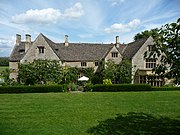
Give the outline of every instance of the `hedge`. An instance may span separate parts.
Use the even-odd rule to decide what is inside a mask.
[[[155,91],[169,91],[180,90],[180,87],[152,87],[152,90]]]
[[[0,93],[38,93],[53,92],[63,92],[64,90],[63,86],[59,85],[46,85],[48,86],[44,85],[40,85],[42,86],[0,86]]]
[[[150,85],[146,84],[111,84],[107,85],[103,84],[97,84],[93,86],[92,89],[93,92],[113,92],[128,91],[150,91],[152,90]]]

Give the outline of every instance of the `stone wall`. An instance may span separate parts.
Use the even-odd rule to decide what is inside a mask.
[[[135,75],[137,75],[137,70],[142,70],[150,72],[152,72],[152,69],[148,68],[146,68],[146,63],[145,61],[144,54],[147,50],[148,52],[148,45],[153,45],[153,38],[151,37],[150,36],[144,44],[133,57],[132,60],[132,68],[133,66],[132,71],[132,83],[136,83],[139,81],[135,80],[135,79],[139,78],[136,76],[135,78]],[[157,59],[156,63],[157,65],[160,61],[160,57],[159,59]],[[138,74],[139,76],[139,73]]]
[[[74,67],[81,68],[82,66],[81,67],[81,62],[65,62],[61,65],[65,66]],[[95,62],[86,62],[87,64],[87,66],[83,66],[83,68],[90,68],[90,67],[94,68],[94,71],[96,71],[98,67],[99,66],[95,66]]]
[[[107,61],[108,60],[112,60],[116,63],[114,64],[119,64],[122,60],[122,56],[119,52],[115,46],[109,51],[110,52],[106,55],[105,60],[106,63]],[[112,57],[112,52],[117,52],[118,53],[118,57]]]
[[[59,60],[58,56],[57,56],[45,40],[43,36],[40,34],[36,39],[32,45],[29,49],[24,57],[20,62],[22,63],[27,62],[34,62],[32,61],[39,59],[44,60],[48,59],[46,60]],[[44,47],[44,53],[39,53],[39,51],[38,47]]]
[[[9,62],[9,67],[10,73],[9,78],[11,79],[15,79],[13,80],[17,81],[18,73],[18,68],[19,62]]]

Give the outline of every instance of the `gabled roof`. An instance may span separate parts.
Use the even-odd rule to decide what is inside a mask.
[[[137,52],[141,47],[147,40],[149,38],[142,38],[142,39],[132,42],[126,45],[126,47],[124,51],[123,52],[123,56],[129,59],[131,59]]]
[[[95,43],[97,44],[89,43],[69,43],[68,46],[65,46],[64,43],[55,43],[42,34],[39,35],[42,35],[44,39],[49,45],[57,56],[58,56],[61,61],[97,61],[102,60],[113,47],[116,44],[101,44]],[[128,59],[132,58],[144,43],[146,42],[147,38],[143,38],[143,39],[135,41],[131,43],[127,44],[120,44],[118,50],[122,56],[128,58]],[[19,45],[15,45],[10,57],[10,61],[19,61],[24,57],[25,53],[25,42],[21,42],[21,44]],[[32,41],[31,46],[33,43]]]
[[[24,57],[25,53],[25,42],[21,42],[19,45],[15,45],[9,59],[11,61],[19,61]],[[34,42],[31,42],[31,46],[33,43]]]
[[[55,43],[43,35],[43,36],[46,41],[50,46],[56,54],[60,59],[60,60],[65,61],[97,61],[103,59],[105,56],[114,45],[112,44],[101,44],[83,43],[69,43],[68,46],[65,46],[64,43]]]

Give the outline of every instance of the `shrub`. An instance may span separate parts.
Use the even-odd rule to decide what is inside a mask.
[[[68,86],[67,86],[69,91],[76,91],[77,89],[77,85],[74,83],[69,83]]]
[[[93,89],[93,84],[86,84],[84,88],[84,91],[87,92],[91,92]]]
[[[103,84],[112,84],[111,79],[104,79],[103,82]]]
[[[95,74],[92,78],[92,82],[91,80],[92,84],[96,85],[94,84],[102,84],[103,82],[103,76],[99,73],[100,74]]]
[[[153,87],[152,90],[155,91],[167,91],[180,90],[180,87]]]
[[[40,85],[36,86],[1,86],[0,89],[0,93],[38,93],[53,92],[63,92],[63,87],[60,85],[47,85],[49,86],[43,85]]]
[[[147,84],[107,84],[109,85],[101,84],[96,84],[98,85],[94,85],[93,88],[93,92],[113,92],[128,91],[151,91],[151,86]]]

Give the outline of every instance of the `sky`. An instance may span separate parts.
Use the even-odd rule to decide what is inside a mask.
[[[20,34],[23,42],[25,39],[25,34],[30,34],[33,42],[39,34],[42,33],[50,39],[55,42],[64,42],[65,38],[64,36],[67,35],[69,36],[69,42],[88,43],[115,43],[115,37],[119,35],[120,43],[127,43],[132,42],[134,35],[145,30],[149,30],[155,28],[159,28],[163,25],[168,23],[175,22],[180,16],[180,0],[0,0],[0,57],[9,56],[15,44],[16,34]]]

